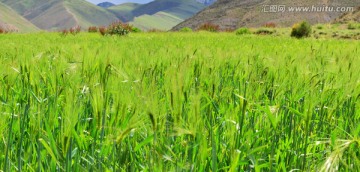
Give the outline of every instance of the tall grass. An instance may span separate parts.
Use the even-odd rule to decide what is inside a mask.
[[[166,33],[158,34],[148,33],[132,34],[127,37],[104,37],[100,35],[83,33],[70,37],[63,37],[57,34],[0,35],[0,42],[0,115],[0,168],[4,171],[214,171],[327,171],[334,170],[360,171],[359,155],[359,121],[360,73],[359,42],[354,41],[305,39],[297,40],[288,38],[247,35],[240,37],[230,33],[204,33],[192,34],[184,33]]]

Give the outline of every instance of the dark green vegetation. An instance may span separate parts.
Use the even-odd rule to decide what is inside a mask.
[[[103,2],[96,5],[104,8],[108,8],[112,6],[114,6],[116,5],[110,2]]]
[[[88,32],[91,33],[97,33],[99,32],[102,36],[115,35],[120,36],[124,36],[132,32],[135,33],[143,32],[138,28],[134,27],[133,26],[126,23],[118,22],[113,22],[113,23],[106,27],[104,26],[97,28],[99,27],[93,26],[88,28]]]
[[[308,171],[326,171],[338,169],[342,171],[359,171],[360,119],[359,103],[360,91],[360,48],[360,42],[351,40],[335,40],[297,39],[282,37],[247,35],[237,36],[233,33],[200,33],[149,33],[131,34],[123,37],[81,33],[77,35],[63,37],[56,33],[21,35],[12,34],[0,35],[0,108],[0,169],[4,171],[100,171],[287,171],[295,170]]]
[[[235,31],[236,35],[242,35],[247,34],[251,34],[251,31],[247,28],[240,28]]]
[[[323,39],[333,38],[342,39],[351,39],[360,40],[360,23],[351,23],[345,24],[347,23],[343,24],[319,24],[312,27],[312,31],[313,30],[311,35],[316,38]],[[356,26],[355,27],[355,28],[352,27]]]
[[[295,24],[292,28],[291,35],[293,37],[299,38],[308,37],[311,35],[312,30],[311,26],[308,22],[304,21],[303,22]]]

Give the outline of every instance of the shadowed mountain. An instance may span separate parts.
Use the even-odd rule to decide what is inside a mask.
[[[336,11],[337,7],[355,7],[360,5],[360,0],[309,0],[305,1],[301,0],[219,0],[212,5],[176,26],[172,30],[178,30],[184,27],[189,27],[194,29],[198,28],[201,24],[207,23],[211,23],[219,25],[222,28],[234,29],[245,26],[250,27],[257,27],[262,26],[266,23],[270,22],[274,23],[278,26],[290,26],[297,22],[305,20],[309,21],[311,23],[325,23],[329,22],[343,14],[344,13]],[[322,7],[333,7],[333,11],[322,9]]]
[[[112,6],[114,6],[116,5],[110,2],[103,2],[96,5],[104,8],[108,8]]]
[[[216,0],[196,0],[196,1],[205,5],[209,5],[213,4]]]

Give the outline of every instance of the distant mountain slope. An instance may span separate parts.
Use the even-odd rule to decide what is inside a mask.
[[[168,10],[175,8],[185,3],[194,3],[194,1],[192,0],[188,1],[184,0],[155,0],[155,1],[142,5],[133,10],[132,12],[134,16],[138,16],[146,14],[151,15],[161,11]]]
[[[5,5],[1,3],[0,4],[0,28],[11,30],[16,30],[20,32],[29,32],[38,31],[39,29],[34,25],[21,16],[11,9],[9,8]]]
[[[59,3],[59,0],[0,0],[0,1],[19,13],[20,15],[25,16],[29,14],[38,9],[45,9],[52,3],[58,1]]]
[[[65,5],[69,10],[77,19],[79,24],[86,27],[90,26],[94,26],[107,25],[113,22],[118,20],[118,19],[115,15],[103,8],[94,5],[87,2],[83,0],[68,0],[70,1],[65,1]]]
[[[116,5],[110,2],[103,2],[96,5],[104,8],[108,8],[112,6],[114,6]]]
[[[132,12],[135,9],[141,6],[141,4],[133,3],[123,3],[125,4],[116,5],[108,8],[108,10],[114,14],[122,21],[127,22],[133,20],[134,16]]]
[[[355,11],[348,13],[345,14],[334,20],[334,23],[343,23],[356,22],[360,22],[360,7],[358,7]]]
[[[79,25],[83,28],[86,28],[90,26],[96,26],[107,25],[117,20],[120,20],[124,22],[129,22],[138,27],[144,30],[153,29],[168,30],[184,20],[192,16],[206,7],[204,4],[214,0],[207,0],[201,3],[200,3],[195,0],[155,0],[149,3],[145,4],[128,3],[109,7],[110,8],[103,8],[90,3],[85,0],[0,0],[2,2],[39,28],[46,30],[61,30]]]
[[[79,25],[84,28],[91,26],[106,25],[114,21],[118,20],[116,16],[105,9],[92,4],[83,0],[17,0],[0,0],[0,2],[3,2],[23,16],[38,27],[42,29],[51,30],[57,30],[65,28],[69,28],[74,26]]]
[[[173,27],[177,25],[179,23],[183,21],[183,19],[169,13],[163,12],[159,12],[152,15],[149,15],[145,14],[135,18],[134,21],[133,21],[129,23],[137,27],[147,30],[153,29],[162,30],[164,31],[169,30]]]
[[[170,8],[161,11],[174,15],[182,19],[188,19],[188,18],[193,16],[194,15],[198,12],[202,10],[206,7],[204,4],[201,4],[192,0],[181,0],[180,3]]]
[[[244,26],[253,27],[258,27],[263,25],[268,22],[276,23],[277,26],[290,26],[296,22],[306,20],[312,23],[327,23],[343,14],[339,12],[290,12],[289,7],[313,7],[311,6],[320,7],[328,6],[339,7],[353,7],[360,6],[360,0],[309,0],[305,1],[301,0],[218,0],[217,2],[173,28],[175,30],[185,27],[198,28],[201,24],[209,22],[220,25],[221,28],[226,28],[233,29]],[[269,12],[271,5],[285,5],[286,12]]]
[[[195,1],[196,0],[156,0],[146,4],[139,4],[129,3],[123,4],[116,6],[111,7],[108,9],[124,22],[129,22],[138,27],[146,30],[151,29],[169,30],[174,26],[186,19],[192,16],[198,12],[206,7],[205,5]]]
[[[216,0],[195,0],[198,2],[206,5],[210,5],[214,3]]]

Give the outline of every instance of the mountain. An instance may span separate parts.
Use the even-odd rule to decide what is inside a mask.
[[[38,27],[42,29],[49,30],[61,30],[61,29],[73,27],[78,25],[84,28],[91,26],[107,25],[112,22],[119,19],[113,14],[105,9],[92,4],[83,0],[0,0],[3,3],[10,7],[25,18]]]
[[[145,4],[150,2],[154,0],[85,0],[94,4],[98,4],[102,2],[106,2],[104,1],[109,2],[115,4],[131,3],[134,3]]]
[[[116,4],[114,4],[110,2],[103,2],[98,4],[97,5],[97,6],[105,8],[108,8],[115,5]]]
[[[21,32],[29,32],[38,31],[39,29],[34,25],[21,16],[11,9],[9,8],[5,5],[0,2],[0,28],[8,30],[15,30]]]
[[[213,4],[216,0],[196,0],[196,1],[205,5],[209,5]]]
[[[195,29],[199,27],[199,25],[206,23],[211,23],[219,25],[221,28],[234,29],[245,26],[250,27],[257,27],[262,26],[266,23],[270,22],[274,23],[278,26],[290,26],[297,22],[305,20],[309,21],[311,23],[327,23],[338,17],[343,13],[339,12],[330,12],[320,8],[323,7],[353,7],[360,6],[360,0],[309,0],[305,1],[301,0],[218,0],[212,5],[176,26],[172,30],[178,30],[184,27],[189,27]],[[284,7],[285,11],[283,12],[271,12],[272,9],[278,10],[279,7]],[[321,12],[314,12],[312,6],[316,10],[320,9]]]
[[[67,29],[78,25],[83,28],[87,28],[90,26],[100,26],[107,25],[115,21],[120,20],[124,22],[128,22],[144,30],[154,29],[163,30],[168,30],[205,8],[207,3],[210,3],[215,0],[155,0],[146,4],[128,3],[107,7],[113,4],[105,2],[97,6],[85,0],[0,0],[0,1],[12,9],[39,28],[46,30],[58,30]]]
[[[153,29],[168,30],[175,26],[179,23],[192,16],[206,7],[204,4],[199,3],[194,0],[156,0],[146,4],[142,4],[128,3],[115,6],[109,8],[108,10],[112,12],[120,19],[125,22],[129,22],[135,26],[146,30]]]
[[[134,14],[132,14],[132,11],[137,8],[141,6],[141,4],[133,3],[125,3],[123,4],[122,4],[114,6],[108,8],[108,10],[117,16],[121,21],[126,22],[133,20],[134,16]]]
[[[343,23],[356,22],[360,22],[360,7],[357,8],[357,9],[352,12],[346,13],[341,16],[333,21],[335,22],[333,23]]]

